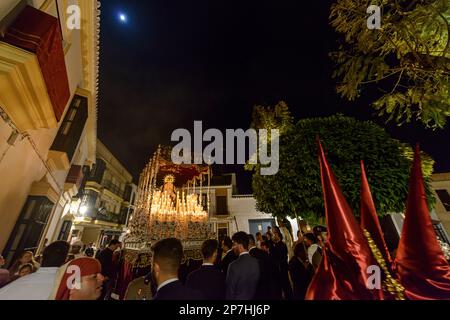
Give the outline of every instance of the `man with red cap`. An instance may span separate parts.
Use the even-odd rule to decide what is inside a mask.
[[[101,273],[101,265],[99,261],[95,259],[87,257],[74,259],[64,266],[63,266],[59,275],[60,277],[56,291],[51,299],[58,300],[97,300],[101,295],[104,278]]]

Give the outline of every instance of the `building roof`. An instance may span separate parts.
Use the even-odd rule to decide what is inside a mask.
[[[431,178],[432,182],[443,181],[450,181],[450,173],[436,173],[431,176]]]

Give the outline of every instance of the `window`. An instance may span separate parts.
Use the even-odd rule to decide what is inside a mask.
[[[206,211],[207,208],[208,201],[207,197],[207,194],[202,194],[201,197],[201,203]]]
[[[54,205],[47,197],[30,196],[25,204],[13,230],[11,234],[3,254],[7,262],[7,265],[16,260],[19,255],[24,251],[28,250],[34,252],[37,250],[42,234]]]
[[[450,212],[450,196],[447,190],[443,189],[439,190],[436,190],[436,192],[440,200],[445,208],[447,212]]]
[[[71,228],[72,226],[72,221],[70,220],[68,220],[63,222],[60,233],[59,232],[58,240],[67,241],[69,237]]]
[[[66,152],[70,162],[72,161],[75,151],[80,139],[88,117],[88,103],[87,98],[77,95],[75,95],[71,103],[53,144],[51,148],[52,150]]]
[[[216,196],[216,215],[228,215],[227,201],[227,197],[225,196]]]

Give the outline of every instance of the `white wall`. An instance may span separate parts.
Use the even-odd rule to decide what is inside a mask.
[[[272,216],[267,214],[262,213],[256,210],[256,200],[252,197],[230,197],[229,204],[230,212],[236,219],[239,231],[243,231],[249,233],[249,220],[260,219],[272,219]],[[236,224],[233,220],[230,225],[230,232],[231,234],[237,231],[236,228]]]
[[[439,198],[435,192],[434,191],[434,195],[436,199],[436,203],[435,210],[435,215],[438,216],[438,217],[447,233],[448,234],[450,235],[450,212],[447,212],[444,206]],[[442,180],[433,181],[432,184],[433,190],[446,190],[450,195],[450,179],[447,179],[441,178]]]

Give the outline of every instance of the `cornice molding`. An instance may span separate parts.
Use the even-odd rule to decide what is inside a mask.
[[[83,70],[83,80],[80,87],[91,92],[92,102],[89,106],[89,117],[87,125],[88,142],[89,150],[89,161],[95,162],[96,152],[97,128],[98,109],[97,108],[98,104],[99,66],[100,34],[100,1],[96,0],[79,0],[81,12],[82,25],[81,30],[81,51]]]
[[[17,127],[21,132],[43,128],[53,128],[57,126],[57,121],[54,112],[52,104],[48,95],[47,89],[36,55],[0,41],[0,88],[2,88],[0,95],[0,103],[2,107],[12,119]]]

